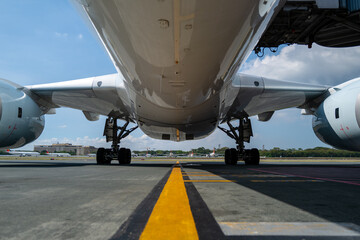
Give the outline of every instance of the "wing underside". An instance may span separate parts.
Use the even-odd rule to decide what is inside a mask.
[[[227,121],[235,118],[239,119],[244,117],[258,115],[260,120],[269,120],[273,112],[278,110],[295,107],[310,109],[316,107],[326,96],[329,87],[282,81],[243,74],[238,74],[222,88],[220,93],[222,102],[218,118],[221,121]],[[137,118],[132,113],[127,92],[124,83],[118,74],[102,76],[48,84],[35,85],[24,87],[36,96],[37,102],[45,108],[67,107],[82,110],[88,120],[96,120],[98,115],[102,115],[116,117],[122,119],[134,120]]]
[[[55,83],[26,86],[27,89],[36,96],[37,102],[48,110],[51,108],[62,107],[67,107],[82,110],[89,121],[90,120],[96,120],[98,115],[112,116],[122,118],[127,118],[131,117],[128,110],[128,97],[123,83],[118,74],[111,74],[102,76],[82,79]]]
[[[258,115],[259,119],[264,118],[264,120],[268,120],[266,116],[271,116],[274,111],[288,108],[297,107],[308,109],[316,106],[326,95],[328,87],[299,83],[282,81],[265,78],[243,74],[237,74],[229,84],[224,88],[223,97],[228,104],[224,104],[225,107],[221,110],[221,120],[228,120],[234,118],[242,118],[242,117]]]

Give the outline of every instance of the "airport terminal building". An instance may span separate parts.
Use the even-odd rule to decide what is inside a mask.
[[[35,145],[34,147],[34,151],[40,152],[46,151],[50,153],[60,152],[64,152],[71,153],[77,155],[85,155],[93,153],[96,153],[97,150],[98,149],[93,146],[71,145],[73,144],[70,143],[56,143],[58,144],[46,145]]]

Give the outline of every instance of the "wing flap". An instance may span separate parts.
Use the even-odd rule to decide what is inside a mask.
[[[222,113],[226,119],[239,118],[246,116],[252,116],[283,109],[295,107],[301,107],[306,105],[327,93],[328,86],[320,86],[308,84],[291,82],[277,80],[242,74],[237,74],[232,81],[227,87],[227,97],[234,100],[226,113]],[[237,96],[229,96],[229,93],[235,94]]]
[[[129,117],[129,108],[127,108],[128,104],[128,96],[122,80],[118,74],[110,74],[112,75],[107,75],[82,79],[62,82],[34,85],[24,87],[37,96],[37,102],[44,107],[44,102],[53,107],[67,107],[81,110],[90,113],[94,116],[98,114],[115,116],[122,118]],[[90,119],[96,119],[96,117],[90,117]]]

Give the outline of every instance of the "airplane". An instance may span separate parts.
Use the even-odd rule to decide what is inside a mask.
[[[217,157],[217,155],[215,153],[215,148],[214,148],[212,153],[208,154],[208,157]]]
[[[149,148],[147,148],[147,151],[145,155],[145,158],[151,158],[152,156],[153,155],[149,153]],[[120,163],[120,162],[119,161],[119,163]]]
[[[7,153],[11,155],[16,155],[21,157],[32,156],[39,156],[40,154],[39,152],[21,151],[12,151],[14,150],[7,149]]]
[[[355,13],[360,10],[360,5],[354,4],[355,0],[344,1],[332,0],[297,1],[275,0],[230,0],[226,1],[210,0],[72,0],[74,4],[94,31],[104,46],[118,73],[62,82],[24,86],[5,80],[0,81],[1,116],[0,125],[0,148],[18,148],[37,139],[44,129],[45,115],[56,113],[56,108],[67,107],[81,110],[88,121],[97,121],[100,115],[107,116],[104,128],[105,141],[113,143],[109,149],[99,148],[96,157],[97,165],[110,164],[112,160],[118,160],[119,164],[131,164],[131,150],[120,146],[121,141],[138,127],[148,136],[158,139],[176,141],[192,140],[206,138],[218,127],[236,142],[236,147],[225,151],[225,164],[234,165],[241,160],[248,165],[258,165],[260,160],[258,149],[245,149],[244,142],[250,142],[253,132],[250,117],[257,116],[259,121],[269,121],[276,110],[296,107],[302,109],[302,114],[313,115],[313,130],[319,139],[335,148],[360,151],[360,77],[336,86],[325,86],[291,82],[243,74],[238,71],[252,51],[261,56],[265,48],[273,49],[283,44],[303,44],[311,48],[313,43],[328,47],[348,47],[360,45],[360,20]],[[218,125],[226,123],[230,129]],[[136,125],[128,129],[130,122]]]
[[[71,157],[71,154],[67,153],[54,153],[46,152],[46,155],[56,157]]]

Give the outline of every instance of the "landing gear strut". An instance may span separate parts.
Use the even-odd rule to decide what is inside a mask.
[[[104,131],[104,136],[106,136],[106,141],[108,142],[112,141],[111,149],[99,148],[97,152],[96,159],[98,165],[104,165],[111,164],[111,160],[118,160],[119,164],[131,164],[131,150],[126,148],[121,148],[119,147],[121,139],[125,138],[133,131],[139,127],[137,126],[130,129],[126,129],[130,121],[127,121],[123,126],[119,127],[117,124],[117,118],[108,117],[110,118],[106,119]],[[119,129],[120,131],[118,135]]]
[[[238,160],[240,159],[244,160],[246,165],[259,165],[260,159],[259,152],[257,148],[249,149],[245,149],[244,142],[250,142],[250,137],[253,136],[251,123],[250,119],[246,118],[241,118],[243,119],[239,119],[239,126],[235,127],[227,120],[228,127],[229,125],[230,130],[218,126],[219,129],[226,133],[229,137],[233,138],[236,142],[237,148],[233,148],[225,150],[225,164],[230,165],[236,165]]]

